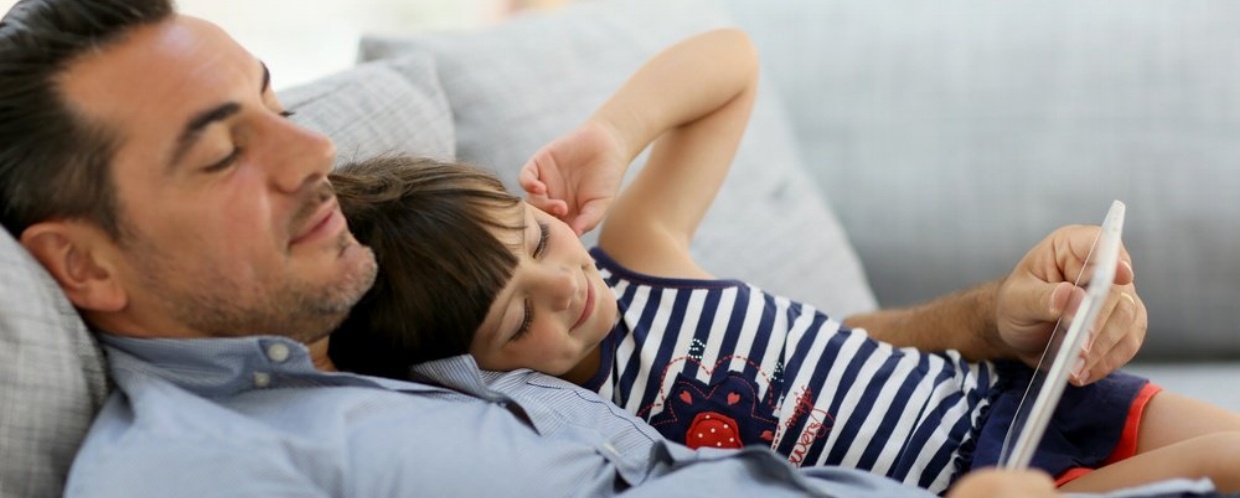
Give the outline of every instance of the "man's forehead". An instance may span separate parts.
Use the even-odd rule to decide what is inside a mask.
[[[167,160],[172,154],[178,133],[194,116],[210,108],[259,95],[264,69],[260,63],[221,29],[207,21],[187,16],[176,16],[163,22],[137,28],[117,41],[73,62],[61,77],[59,83],[68,103],[89,121],[105,126],[121,139],[121,150],[136,147],[145,160]]]
[[[220,28],[211,23],[194,17],[179,15],[159,23],[137,28],[120,39],[74,61],[60,78],[59,83],[69,102],[76,108],[91,116],[106,117],[119,112],[131,116],[146,110],[175,111],[178,103],[190,106],[195,105],[195,100],[216,98],[213,93],[223,94],[229,90],[227,82],[255,77],[262,73],[260,64]]]

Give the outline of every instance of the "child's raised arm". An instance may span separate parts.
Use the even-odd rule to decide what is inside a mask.
[[[629,163],[653,141],[654,147],[645,168],[612,205],[599,244],[623,264],[635,270],[666,276],[705,276],[689,258],[688,244],[724,179],[746,125],[757,90],[757,55],[747,36],[737,29],[722,29],[695,36],[666,49],[643,65],[585,124],[541,150],[522,171],[521,182],[534,203],[569,221],[578,234],[588,230],[601,219]]]

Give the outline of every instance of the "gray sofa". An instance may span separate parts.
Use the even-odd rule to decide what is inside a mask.
[[[764,2],[757,0],[602,0],[526,17],[478,32],[364,39],[358,67],[281,93],[298,120],[336,138],[341,162],[394,151],[467,161],[495,169],[511,183],[517,167],[539,146],[581,120],[645,58],[679,38],[716,26],[736,23],[750,31],[764,60],[763,91],[731,175],[693,248],[703,265],[719,275],[739,277],[843,315],[884,305],[908,304],[1001,276],[1043,235],[1059,224],[1098,222],[1113,197],[1130,205],[1126,237],[1150,316],[1150,335],[1143,357],[1187,361],[1240,358],[1240,337],[1230,326],[1231,309],[1240,299],[1240,269],[1229,252],[1240,245],[1240,207],[1224,200],[1240,183],[1229,165],[1240,159],[1240,49],[1231,20],[1240,19],[1240,5],[1224,1],[1096,2],[1049,0],[994,3],[973,1],[819,0]],[[77,315],[44,272],[6,233],[0,238],[0,496],[58,496],[75,447],[107,393],[103,359]],[[1213,376],[1224,366],[1198,371]]]
[[[887,306],[910,303],[1001,274],[1046,231],[1066,223],[1098,223],[1112,198],[1129,204],[1125,241],[1135,261],[1138,286],[1150,313],[1150,332],[1143,359],[1240,359],[1240,329],[1234,325],[1240,292],[1240,203],[1234,202],[1240,183],[1240,43],[1236,36],[1240,3],[1223,0],[1140,0],[1135,2],[1054,0],[982,1],[835,1],[769,2],[726,0],[739,23],[751,32],[762,53],[770,81],[785,99],[804,159],[850,235],[880,302]]]

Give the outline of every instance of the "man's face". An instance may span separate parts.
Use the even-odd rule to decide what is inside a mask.
[[[107,248],[127,300],[123,310],[87,315],[95,325],[112,333],[137,336],[209,337],[277,334],[309,342],[326,335],[373,282],[375,270],[374,256],[351,236],[326,178],[336,151],[329,139],[288,122],[270,87],[265,67],[216,26],[197,19],[180,16],[154,26],[139,28],[122,41],[74,62],[62,76],[61,87],[68,101],[85,119],[116,135],[119,146],[111,164],[123,237]]]

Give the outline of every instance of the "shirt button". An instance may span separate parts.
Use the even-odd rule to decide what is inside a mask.
[[[287,360],[290,354],[290,350],[285,344],[276,342],[270,345],[267,349],[267,355],[270,360],[277,363],[281,363]]]
[[[618,449],[610,443],[603,443],[603,449],[615,456],[619,457],[620,455]]]
[[[254,383],[256,387],[261,388],[265,388],[269,386],[271,382],[271,378],[269,374],[261,372],[256,372],[254,375]]]

